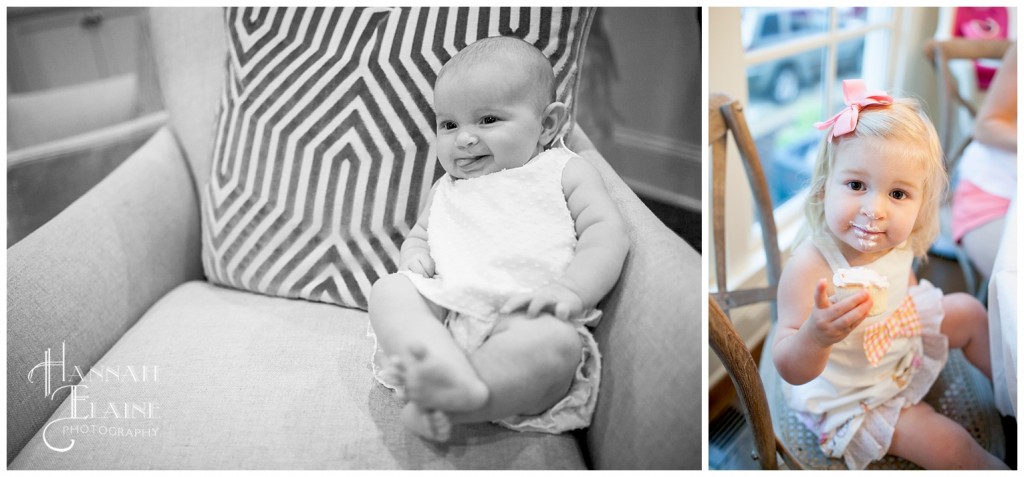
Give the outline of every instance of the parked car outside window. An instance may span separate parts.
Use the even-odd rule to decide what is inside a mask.
[[[795,40],[826,32],[828,28],[828,10],[823,8],[743,8],[741,26],[744,49],[748,52],[777,46]],[[813,49],[787,57],[750,66],[747,70],[750,97],[769,99],[777,104],[787,104],[793,102],[803,89],[817,86],[824,76],[823,71],[827,49]],[[856,41],[841,42],[837,49],[837,75],[861,70],[865,40],[861,37]],[[855,15],[843,15],[840,28],[849,27],[851,22],[857,21]]]

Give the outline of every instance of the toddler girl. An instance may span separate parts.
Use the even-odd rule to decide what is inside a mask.
[[[782,272],[778,294],[779,323],[774,344],[774,363],[784,381],[787,400],[809,428],[817,434],[824,454],[843,458],[850,469],[861,469],[888,453],[905,458],[925,468],[1006,468],[1002,461],[984,451],[962,427],[921,401],[945,364],[949,347],[962,348],[968,360],[991,378],[986,311],[977,299],[962,293],[945,295],[926,280],[917,283],[910,269],[914,256],[923,256],[938,232],[938,206],[947,182],[937,132],[914,100],[893,98],[881,91],[867,91],[862,80],[849,80],[842,83],[847,107],[829,121],[814,125],[829,132],[821,144],[805,209],[811,237],[796,249]],[[888,283],[887,301],[879,314],[868,316],[873,304],[866,290],[837,301],[831,279],[836,270],[858,266],[879,273]]]
[[[593,308],[617,281],[629,246],[621,218],[596,169],[563,147],[544,149],[556,139],[566,116],[566,105],[555,100],[554,72],[546,57],[531,44],[508,36],[477,41],[459,52],[441,69],[434,88],[438,160],[447,173],[432,189],[428,203],[402,247],[398,273],[380,279],[373,285],[369,306],[370,322],[380,348],[375,357],[375,374],[386,386],[399,389],[408,401],[400,416],[404,425],[427,440],[447,441],[453,423],[494,422],[513,429],[556,433],[588,426],[596,403],[600,372],[597,343],[583,324],[593,325],[601,314]]]

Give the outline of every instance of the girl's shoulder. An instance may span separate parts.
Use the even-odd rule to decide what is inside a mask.
[[[789,284],[799,283],[800,284],[815,283],[822,278],[831,278],[832,270],[822,252],[809,240],[805,240],[795,249],[783,267],[780,287]],[[831,279],[828,284],[831,288]]]
[[[816,245],[810,240],[804,240],[796,248],[787,262],[785,268],[805,268],[805,267],[830,269],[826,258]]]

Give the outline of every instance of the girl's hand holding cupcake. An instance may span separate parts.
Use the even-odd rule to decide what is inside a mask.
[[[832,303],[827,294],[827,283],[825,279],[820,279],[815,290],[815,304],[809,319],[805,321],[802,327],[805,333],[809,333],[812,338],[824,348],[830,347],[846,338],[868,315],[869,311],[872,307],[872,299],[867,291],[861,291]]]

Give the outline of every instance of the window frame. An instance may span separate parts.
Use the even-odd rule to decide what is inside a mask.
[[[740,38],[735,41],[740,50],[733,55],[720,51],[711,53],[728,57],[741,57],[742,61],[732,63],[731,69],[726,61],[719,73],[732,69],[731,77],[740,77],[744,81],[739,91],[725,91],[732,97],[746,104],[749,100],[746,84],[746,71],[750,66],[821,48],[826,48],[826,67],[822,77],[823,84],[830,85],[835,83],[839,43],[866,36],[875,32],[888,32],[889,38],[887,61],[884,77],[886,84],[894,84],[894,78],[902,77],[896,60],[900,52],[900,27],[906,8],[892,7],[890,19],[839,30],[839,7],[827,7],[827,30],[749,52],[743,51]],[[766,266],[759,226],[755,220],[754,204],[748,189],[745,173],[736,153],[729,149],[726,186],[729,191],[726,243],[728,283],[730,289],[750,286]],[[803,217],[803,202],[806,192],[806,187],[785,203],[775,207],[775,216],[780,248],[785,255],[796,240]],[[727,26],[722,33],[740,35],[741,8],[737,8],[720,18]],[[825,88],[821,95],[827,111],[836,100],[833,88]],[[717,291],[713,267],[709,267],[708,284],[710,291]],[[715,44],[715,35],[711,35],[710,43]],[[716,90],[712,81],[711,90]]]

